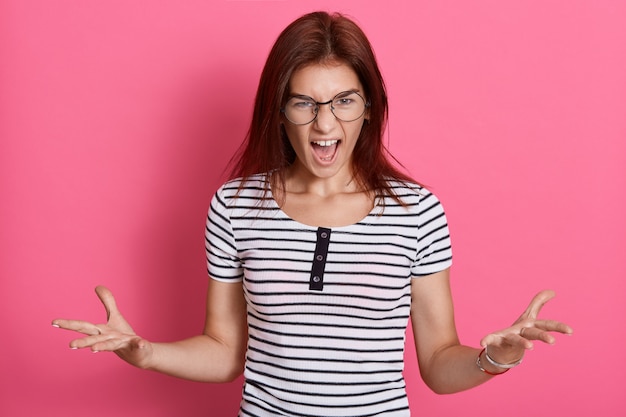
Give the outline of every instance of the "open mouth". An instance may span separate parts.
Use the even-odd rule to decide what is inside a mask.
[[[340,140],[326,140],[324,141],[312,141],[311,144],[313,148],[314,152],[319,159],[324,162],[328,162],[332,161],[336,153],[338,147],[341,142]]]

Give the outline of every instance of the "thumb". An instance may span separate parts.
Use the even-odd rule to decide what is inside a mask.
[[[107,316],[107,321],[110,319],[111,315],[118,314],[120,313],[117,307],[115,299],[111,291],[107,287],[99,285],[94,289],[97,295],[104,306]]]
[[[536,319],[544,305],[550,300],[555,297],[555,292],[551,290],[544,290],[539,293],[534,297],[525,311],[521,318],[529,318]]]

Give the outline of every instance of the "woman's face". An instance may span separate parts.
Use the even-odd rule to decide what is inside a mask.
[[[296,160],[293,167],[296,173],[311,175],[317,178],[323,179],[327,178],[350,179],[352,175],[351,165],[352,153],[362,128],[367,112],[352,121],[340,121],[331,111],[330,104],[319,106],[317,117],[310,123],[302,125],[297,125],[289,121],[283,116],[284,127],[289,140],[296,154]],[[341,63],[331,63],[327,64],[316,64],[304,67],[293,73],[289,85],[289,96],[307,96],[319,103],[324,103],[330,101],[340,93],[348,91],[357,91],[365,100],[363,89],[357,75],[349,65]],[[335,111],[338,115],[343,110],[337,110],[343,102],[341,96],[335,106]],[[344,101],[349,102],[349,98]]]

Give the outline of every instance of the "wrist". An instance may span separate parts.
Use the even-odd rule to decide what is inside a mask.
[[[487,360],[485,359],[486,349],[487,348],[483,348],[479,353],[476,359],[476,365],[480,371],[484,373],[489,375],[494,376],[500,375],[505,373],[510,369],[501,369],[493,365]]]
[[[489,355],[488,349],[486,347],[481,350],[476,360],[476,366],[484,373],[494,376],[499,375],[505,373],[514,367],[518,366],[522,361],[523,357],[513,362],[507,363],[503,363],[499,362]]]
[[[504,347],[499,345],[485,345],[485,353],[483,359],[497,367],[512,367],[521,363],[524,356],[524,349],[512,346],[508,346]]]
[[[484,357],[489,364],[499,369],[504,369],[508,370],[517,366],[521,363],[523,359],[523,355],[519,359],[509,362],[501,362],[493,358],[489,353],[488,347],[485,347],[484,352]]]

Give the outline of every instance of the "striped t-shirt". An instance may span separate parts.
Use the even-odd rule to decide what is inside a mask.
[[[270,191],[264,195],[266,176],[258,175],[247,180],[239,192],[240,180],[229,181],[217,191],[211,203],[206,232],[208,272],[214,280],[229,282],[243,282],[249,333],[240,416],[361,416],[410,416],[402,371],[405,333],[410,311],[411,279],[441,271],[451,265],[450,237],[444,210],[435,195],[416,184],[390,183],[405,205],[400,205],[390,197],[385,197],[384,210],[379,203],[363,220],[351,225],[325,229],[300,223],[287,216],[276,203]]]

